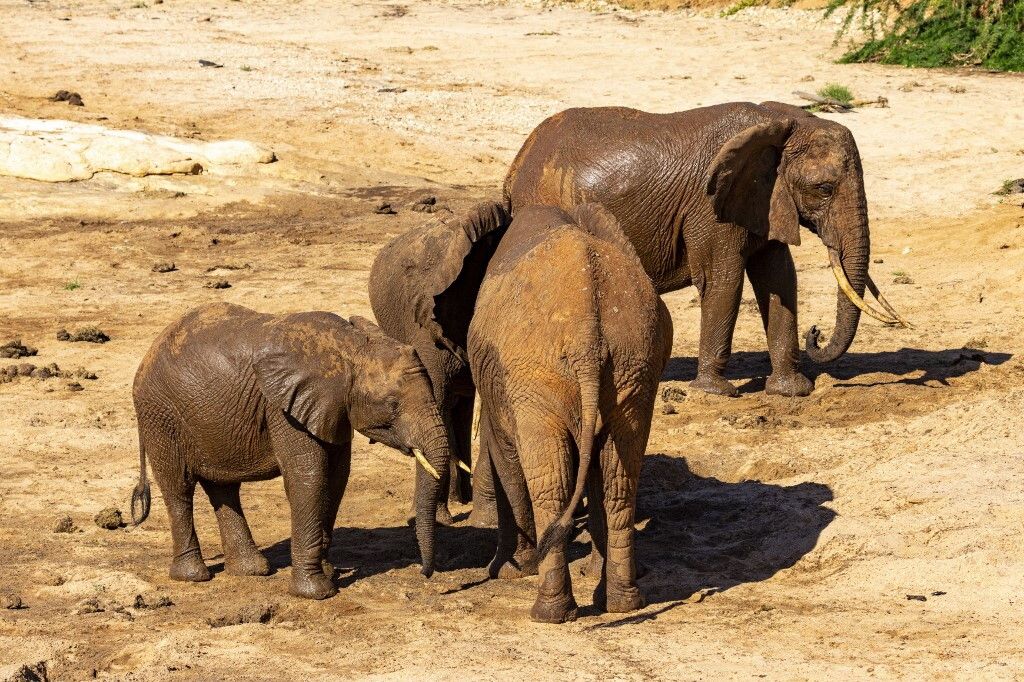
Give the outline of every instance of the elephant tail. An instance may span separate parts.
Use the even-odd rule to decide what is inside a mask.
[[[139,437],[140,465],[140,474],[139,481],[132,493],[131,506],[132,522],[135,527],[145,521],[149,514],[151,505],[151,492],[146,470],[146,460],[144,440],[140,428]]]
[[[600,382],[598,372],[579,376],[581,407],[581,428],[578,442],[579,464],[574,491],[568,504],[557,520],[546,529],[537,546],[538,561],[543,559],[553,547],[564,545],[572,528],[573,514],[581,502],[585,489],[590,466],[597,427]]]

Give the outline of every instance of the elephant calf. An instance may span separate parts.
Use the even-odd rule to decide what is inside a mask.
[[[417,485],[417,533],[424,575],[432,574],[434,555],[434,513],[440,491],[437,473],[449,465],[448,435],[424,367],[412,349],[387,337],[369,321],[354,316],[350,322],[324,311],[271,316],[226,303],[199,307],[168,327],[155,341],[136,374],[133,392],[140,440],[140,480],[132,496],[133,522],[137,525],[149,515],[150,492],[146,474],[147,455],[167,508],[174,545],[170,574],[176,580],[203,581],[211,577],[203,561],[193,522],[193,496],[197,481],[206,492],[216,512],[228,572],[241,575],[268,575],[269,563],[256,547],[239,502],[241,482],[270,479],[282,473],[292,516],[292,594],[322,600],[338,591],[322,569],[350,468],[352,429],[420,460]]]
[[[591,565],[600,567],[600,582],[593,598],[599,608],[621,613],[644,606],[636,582],[633,538],[637,486],[648,437],[657,385],[671,350],[672,320],[615,218],[596,204],[584,204],[568,213],[553,207],[529,207],[518,211],[488,266],[469,331],[469,359],[482,404],[481,431],[496,479],[500,535],[498,550],[489,570],[492,577],[514,577],[531,571],[539,558],[539,594],[530,614],[535,621],[562,622],[573,619],[576,611],[566,557],[572,515],[586,489],[593,546]],[[534,547],[533,527],[541,540]]]

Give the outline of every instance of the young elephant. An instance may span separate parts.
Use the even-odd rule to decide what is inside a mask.
[[[466,354],[466,339],[478,290],[488,263],[512,218],[501,204],[487,202],[479,204],[462,216],[434,221],[400,235],[381,249],[374,261],[369,278],[369,296],[374,315],[385,334],[415,348],[429,374],[442,415],[448,427],[453,454],[465,469],[469,468],[475,391]],[[464,470],[451,480],[459,482],[449,494],[464,503],[474,499],[471,521],[476,526],[493,526],[495,519],[493,486],[490,480],[490,466],[474,470],[472,490]],[[438,521],[445,524],[453,523],[444,495],[437,511]],[[442,486],[448,481],[449,471],[442,473]]]
[[[417,484],[417,533],[424,576],[432,574],[434,557],[434,511],[440,491],[437,473],[448,466],[450,455],[446,430],[425,371],[414,350],[387,337],[369,321],[354,316],[350,322],[324,311],[271,316],[226,303],[199,307],[168,327],[155,341],[136,373],[133,392],[140,439],[140,481],[132,496],[133,522],[137,525],[147,517],[151,501],[145,463],[148,456],[168,510],[174,547],[170,575],[177,580],[202,581],[210,579],[193,526],[193,495],[197,481],[207,493],[217,515],[227,572],[242,575],[267,575],[268,563],[256,547],[239,503],[239,483],[283,476],[291,511],[292,594],[321,600],[338,592],[322,569],[350,468],[352,429],[420,460]]]
[[[593,549],[591,565],[599,568],[600,582],[594,596],[596,606],[614,612],[630,611],[645,604],[636,584],[633,542],[636,493],[658,382],[671,351],[672,321],[628,240],[612,215],[594,204],[584,204],[568,214],[553,207],[532,207],[519,210],[489,265],[469,331],[469,359],[482,403],[482,431],[496,477],[500,535],[498,550],[490,567],[491,577],[514,577],[530,571],[539,557],[540,590],[530,616],[540,622],[562,622],[573,619],[576,611],[566,558],[568,531],[586,484]],[[541,540],[533,550],[533,523]]]

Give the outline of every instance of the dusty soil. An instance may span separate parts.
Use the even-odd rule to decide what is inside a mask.
[[[96,3],[0,1],[0,113],[88,122],[204,140],[245,138],[274,150],[280,161],[247,173],[138,179],[106,174],[85,182],[56,185],[0,178],[0,345],[16,338],[38,351],[33,364],[88,368],[98,379],[15,377],[0,386],[0,593],[13,608],[0,610],[0,680],[26,666],[53,679],[505,678],[523,676],[592,679],[701,678],[1018,678],[1024,674],[1024,473],[1019,426],[1024,404],[1024,212],[1019,195],[1001,201],[990,192],[1024,172],[1021,77],[833,64],[832,27],[803,12],[756,9],[723,20],[712,14],[616,11],[517,3],[427,2]],[[698,310],[692,288],[666,296],[676,327],[673,359],[664,379],[676,414],[657,405],[641,493],[639,542],[649,607],[628,617],[593,612],[590,579],[576,575],[586,551],[585,533],[572,546],[580,620],[558,628],[528,622],[535,581],[485,581],[494,532],[464,526],[441,530],[441,572],[423,581],[411,532],[404,523],[413,478],[407,459],[357,437],[353,474],[335,535],[340,594],[317,604],[288,597],[288,513],[280,480],[242,489],[255,535],[277,571],[266,579],[225,576],[213,514],[200,499],[197,521],[214,580],[193,586],[168,580],[169,532],[159,493],[145,525],[107,530],[93,520],[106,507],[127,511],[138,463],[130,384],[139,359],[162,327],[198,303],[224,299],[270,312],[320,308],[369,315],[365,281],[374,253],[388,238],[429,218],[410,206],[427,192],[457,210],[496,192],[505,167],[532,126],[565,106],[616,103],[663,111],[737,99],[783,99],[831,80],[848,83],[859,97],[887,96],[891,106],[841,116],[860,142],[871,204],[874,277],[916,329],[885,329],[866,320],[850,353],[832,366],[806,368],[818,381],[814,395],[794,400],[764,396],[765,344],[749,291],[737,331],[731,374],[743,393],[732,401],[686,391],[695,369]],[[835,287],[820,245],[810,235],[797,251],[803,326],[830,322]],[[56,331],[100,327],[111,339],[103,344],[59,342]],[[81,93],[83,108],[47,100],[61,88]],[[386,201],[397,215],[374,213]]]

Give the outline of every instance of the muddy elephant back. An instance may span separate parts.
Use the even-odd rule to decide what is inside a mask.
[[[133,385],[133,393],[137,401],[148,393],[166,391],[175,385],[175,379],[195,369],[196,359],[206,355],[208,350],[219,346],[234,345],[244,340],[243,329],[250,327],[264,317],[244,307],[226,303],[213,303],[195,308],[167,327],[156,338],[143,358],[136,373]]]

